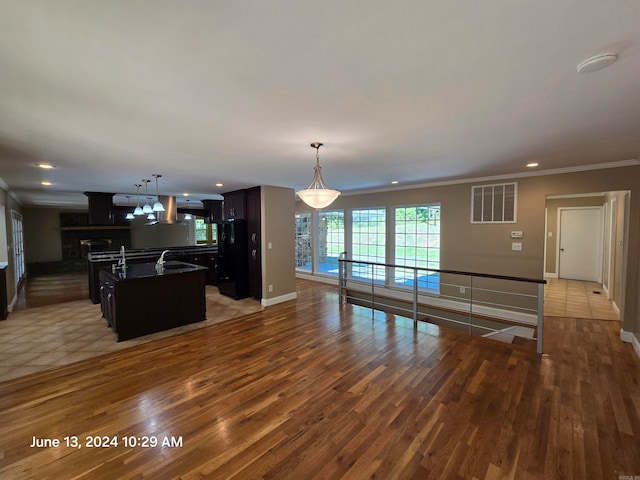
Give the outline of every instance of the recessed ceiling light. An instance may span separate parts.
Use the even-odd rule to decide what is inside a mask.
[[[390,182],[392,183],[390,184],[396,184],[400,183],[396,180],[394,180]]]
[[[36,166],[43,169],[51,169],[55,168],[55,166],[47,163],[38,163],[34,165]]]
[[[540,165],[536,162],[529,162],[531,163],[527,163],[526,166],[527,167],[531,168],[539,166]]]
[[[182,196],[187,197],[189,196],[189,193],[186,193],[186,192],[182,194]]]
[[[41,185],[46,186],[51,186],[52,184],[51,182],[47,181],[40,181]]]
[[[223,183],[216,183],[215,186],[218,187],[222,187],[223,185]]]
[[[603,53],[591,57],[587,59],[580,63],[577,67],[577,71],[580,73],[589,73],[597,71],[602,69],[610,65],[616,61],[618,57],[617,53]]]

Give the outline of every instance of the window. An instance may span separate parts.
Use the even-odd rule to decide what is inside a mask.
[[[312,253],[311,232],[311,213],[307,212],[302,213],[296,213],[295,218],[295,248],[296,268],[299,270],[308,271],[312,271],[312,263],[313,257]]]
[[[344,238],[345,234],[344,223],[344,211],[321,211],[318,215],[318,253],[319,255],[317,272],[338,276],[338,260],[339,256],[345,249],[344,247],[345,243]]]
[[[508,184],[502,184],[478,186],[472,187],[472,192],[471,223],[516,223],[516,203],[517,183],[510,183]]]
[[[417,206],[403,207],[395,207],[395,264],[416,267],[439,269],[440,265],[440,203]],[[418,288],[439,289],[439,274],[435,272],[418,271]],[[414,280],[414,270],[408,269],[396,268],[394,274],[394,284],[398,286],[413,286]]]
[[[217,242],[217,224],[208,224],[204,222],[204,218],[200,217],[195,217],[195,236],[197,244],[209,244]]]
[[[369,262],[386,263],[385,248],[386,250],[386,210],[383,208],[375,209],[360,209],[352,211],[352,225],[351,252],[352,260],[357,260]],[[352,266],[352,276],[371,279],[372,277],[372,266],[368,265],[360,265],[355,262]],[[375,281],[384,281],[385,275],[384,267],[375,267],[373,273]]]

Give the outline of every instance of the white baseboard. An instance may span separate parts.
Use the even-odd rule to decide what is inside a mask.
[[[296,278],[298,278],[325,283],[337,286],[338,284],[338,277],[330,277],[318,275],[308,274],[306,273],[296,272]]]
[[[619,319],[620,317],[620,310],[618,306],[616,305],[615,301],[612,301],[612,307],[614,311],[618,317]]]
[[[545,272],[544,277],[547,278],[557,279],[558,277],[557,273],[546,273]]]
[[[625,331],[622,328],[620,331],[620,337],[622,341],[627,343],[631,343],[638,356],[640,357],[640,342],[636,336],[631,332]]]
[[[7,307],[8,312],[12,312],[15,305],[17,301],[17,293],[13,298],[11,302]]]
[[[265,298],[261,299],[261,305],[266,307],[277,304],[296,299],[297,297],[297,292],[293,292],[291,293],[272,298],[266,299]]]

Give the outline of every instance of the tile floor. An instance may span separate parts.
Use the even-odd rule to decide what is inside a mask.
[[[216,286],[206,286],[207,308],[207,320],[166,331],[127,341],[117,342],[113,332],[101,316],[100,306],[91,303],[86,292],[81,292],[83,299],[54,303],[55,297],[51,292],[57,288],[68,292],[75,285],[71,275],[65,277],[66,283],[59,278],[44,280],[39,276],[36,288],[32,288],[18,301],[23,304],[12,312],[7,320],[0,322],[0,382],[43,370],[56,367],[154,340],[200,328],[251,313],[262,309],[260,302],[252,298],[237,301],[219,294]],[[86,283],[86,273],[84,276],[79,283]]]
[[[544,308],[545,316],[553,316],[608,320],[619,320],[610,300],[606,296],[601,285],[597,283],[560,279],[548,279],[545,289],[545,297]]]

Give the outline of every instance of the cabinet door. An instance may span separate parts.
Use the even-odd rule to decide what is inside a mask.
[[[233,218],[244,219],[246,218],[245,211],[245,190],[241,191],[231,192],[224,195],[224,205],[225,219],[229,219]]]
[[[261,300],[262,292],[261,261],[261,196],[260,187],[258,187],[247,190],[246,201],[246,212],[248,232],[248,251],[249,285],[250,295]]]

